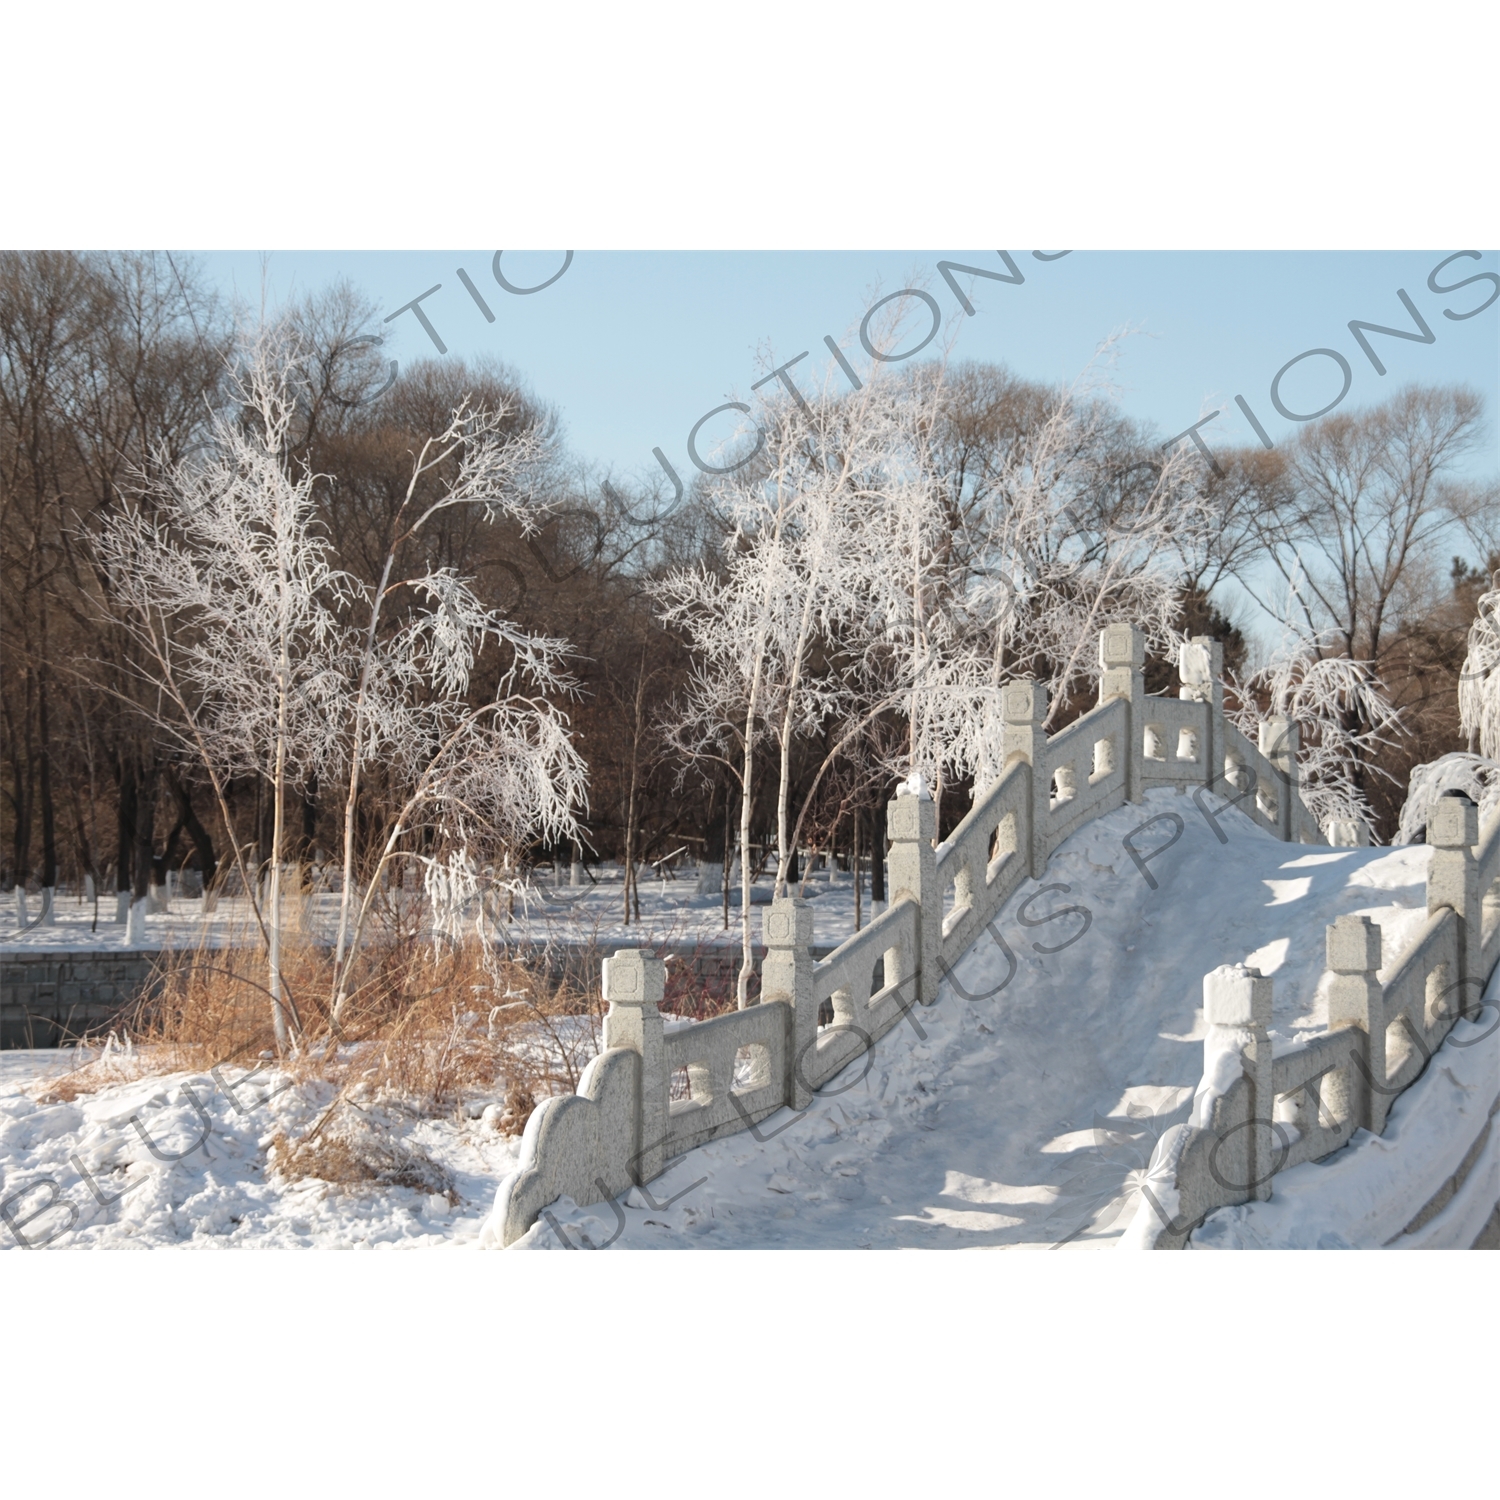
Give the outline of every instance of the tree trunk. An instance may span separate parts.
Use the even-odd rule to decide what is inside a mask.
[[[644,688],[646,683],[645,654],[643,649],[635,686],[633,709],[630,776],[626,823],[626,868],[624,921],[628,926],[631,916],[631,900],[634,893],[636,922],[639,923],[639,899],[635,872],[636,828],[639,775],[639,758],[644,726]]]
[[[316,845],[316,835],[318,808],[318,777],[313,773],[301,794],[301,834],[297,857],[304,864],[312,862]]]
[[[76,778],[70,778],[69,786],[70,800],[74,818],[76,844],[86,889],[86,900],[94,906],[93,929],[97,927],[97,918],[99,872],[93,852],[79,794]]]
[[[35,785],[35,757],[29,752],[30,696],[28,684],[23,711],[24,732],[19,729],[14,737],[11,759],[15,790],[15,824],[13,830],[13,867],[18,897],[18,910],[24,912],[26,886],[30,871],[30,844]]]
[[[631,775],[628,792],[625,825],[623,916],[624,924],[628,926],[631,920],[631,900],[635,879],[636,834],[637,766],[636,757],[632,755]]]
[[[704,836],[700,861],[697,894],[706,896],[710,889],[709,881],[712,870],[723,863],[723,831],[717,817],[716,805],[719,786],[717,781],[712,788],[706,820],[702,826]]]
[[[886,891],[884,857],[885,839],[882,834],[880,826],[880,811],[878,807],[871,812],[872,836],[870,843],[871,855],[871,896],[872,906],[878,902],[883,906],[887,900]]]
[[[122,923],[128,922],[132,881],[131,873],[135,840],[135,827],[139,806],[139,787],[136,767],[133,760],[122,751],[117,816],[116,899],[116,921]]]
[[[855,929],[859,932],[862,928],[863,909],[862,904],[862,884],[860,866],[860,837],[863,820],[863,813],[856,809],[852,822],[852,851],[851,862],[854,886]]]
[[[127,945],[142,948],[146,942],[145,918],[154,871],[152,862],[155,806],[155,770],[149,766],[140,774],[134,823],[134,869],[128,920]]]
[[[723,879],[722,886],[723,930],[727,932],[729,928],[730,906],[730,886],[733,856],[733,787],[726,787],[723,851]]]
[[[737,1004],[739,1009],[749,1008],[749,980],[753,972],[753,944],[751,903],[752,891],[752,873],[750,857],[753,773],[752,746],[753,725],[747,721],[741,801],[739,838],[741,881],[741,965],[737,981]]]
[[[58,875],[56,841],[56,824],[51,771],[51,748],[46,677],[41,673],[38,682],[39,737],[40,741],[39,785],[42,832],[42,889],[43,908],[40,918],[42,925],[54,925],[56,921],[55,905]]]
[[[181,827],[193,842],[202,869],[205,898],[216,877],[218,866],[215,848],[211,837],[193,809],[189,793],[173,769],[167,771],[167,785],[176,805]]]
[[[289,669],[284,628],[278,688],[278,716],[275,773],[273,788],[273,824],[271,846],[269,906],[268,984],[271,996],[273,1025],[278,1052],[286,1051],[290,1035],[283,995],[283,980],[281,962],[281,868],[284,857],[286,782],[287,706]]]

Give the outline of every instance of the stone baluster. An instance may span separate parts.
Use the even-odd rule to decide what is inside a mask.
[[[921,905],[916,960],[919,979],[918,994],[922,1005],[935,1003],[941,978],[942,904],[938,884],[934,843],[937,831],[937,815],[934,803],[924,787],[914,792],[904,785],[887,807],[887,831],[891,842],[888,869],[892,905],[907,893]]]
[[[621,949],[603,963],[603,994],[609,1008],[604,1019],[603,1049],[627,1048],[640,1056],[639,1083],[630,1161],[635,1182],[645,1185],[663,1172],[666,1162],[666,1145],[669,1129],[669,1087],[665,1057],[664,1024],[659,1009],[665,989],[665,963],[644,949]]]
[[[1258,731],[1258,749],[1271,764],[1275,773],[1273,791],[1276,801],[1276,818],[1278,835],[1283,841],[1290,842],[1296,840],[1297,824],[1296,812],[1298,767],[1297,756],[1300,745],[1300,729],[1296,723],[1281,716],[1270,716],[1260,723]]]
[[[794,896],[775,899],[763,919],[763,934],[767,950],[762,967],[761,1004],[779,1003],[788,1006],[785,1098],[792,1109],[806,1109],[813,1095],[807,1081],[815,1072],[812,1065],[817,1033],[817,1008],[813,999],[813,961],[809,949],[813,931],[813,913],[810,903]]]
[[[1223,727],[1223,644],[1213,638],[1201,635],[1191,638],[1192,654],[1184,650],[1179,671],[1180,681],[1179,698],[1207,704],[1206,727],[1200,747],[1206,785],[1211,788],[1222,771],[1225,738]]]
[[[1223,966],[1204,976],[1204,1011],[1210,1031],[1205,1041],[1205,1077],[1213,1076],[1215,1057],[1227,1050],[1239,1051],[1243,1071],[1252,1088],[1247,1119],[1227,1129],[1216,1148],[1215,1168],[1229,1186],[1261,1201],[1271,1197],[1271,1178],[1283,1154],[1272,1122],[1274,1102],[1272,1047],[1268,1032],[1273,1006],[1273,981],[1244,965]]]
[[[1469,1015],[1478,1011],[1486,978],[1482,955],[1482,901],[1475,850],[1479,837],[1478,807],[1466,795],[1449,793],[1437,799],[1428,822],[1427,839],[1433,847],[1427,880],[1427,909],[1430,914],[1445,906],[1452,909],[1459,921],[1459,973],[1447,977],[1451,990],[1445,1000],[1462,1014]]]
[[[1040,878],[1045,869],[1048,855],[1047,840],[1050,812],[1050,779],[1045,770],[1047,737],[1042,727],[1048,711],[1048,698],[1042,685],[1028,678],[1008,683],[1002,691],[1002,748],[1003,770],[1022,760],[1031,767],[1031,791],[1026,842],[1023,846],[1028,861],[1027,870],[1031,878]]]
[[[1357,1056],[1351,1059],[1351,1102],[1359,1124],[1379,1135],[1383,1129],[1389,1097],[1384,1091],[1387,1077],[1386,1032],[1383,989],[1377,975],[1381,963],[1382,929],[1367,917],[1346,913],[1326,928],[1326,965],[1333,975],[1328,998],[1328,1031],[1347,1029],[1356,1033]]]
[[[1125,771],[1127,801],[1140,803],[1144,796],[1143,760],[1144,754],[1144,635],[1140,629],[1132,625],[1120,624],[1107,627],[1100,635],[1100,653],[1101,675],[1098,701],[1101,705],[1116,698],[1124,698],[1128,704]]]

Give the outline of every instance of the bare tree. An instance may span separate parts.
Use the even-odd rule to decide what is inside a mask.
[[[1483,405],[1477,394],[1463,387],[1426,388],[1410,386],[1375,408],[1327,417],[1305,428],[1288,449],[1283,502],[1264,511],[1261,533],[1264,550],[1285,585],[1298,581],[1293,593],[1305,635],[1319,638],[1332,629],[1344,655],[1378,663],[1411,574],[1454,523],[1468,520],[1482,504],[1481,492],[1450,480],[1450,472],[1483,438]],[[1250,570],[1241,564],[1236,571],[1249,588]]]

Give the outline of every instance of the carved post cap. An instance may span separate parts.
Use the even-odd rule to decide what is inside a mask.
[[[798,897],[786,897],[773,900],[771,907],[763,916],[763,934],[767,947],[779,949],[805,947],[811,940],[813,933],[813,911],[810,903]]]
[[[643,949],[620,949],[602,964],[604,999],[611,1005],[638,1006],[642,1007],[659,1005],[664,998],[665,980],[665,963],[659,958]]]
[[[1381,962],[1382,948],[1382,929],[1367,916],[1344,914],[1326,928],[1326,955],[1328,968],[1338,974],[1363,974],[1378,970]]]
[[[1300,728],[1297,723],[1281,716],[1271,716],[1261,721],[1258,730],[1258,750],[1268,758],[1295,757],[1300,748]]]
[[[1102,668],[1129,667],[1137,670],[1143,667],[1145,651],[1143,632],[1137,627],[1129,624],[1117,624],[1105,628],[1100,634],[1100,663]]]
[[[1464,794],[1447,794],[1438,798],[1434,805],[1428,828],[1428,843],[1441,848],[1469,848],[1478,842],[1478,807]]]
[[[1179,679],[1182,686],[1207,687],[1212,679],[1212,659],[1209,647],[1212,643],[1206,637],[1195,637],[1190,641],[1182,644],[1179,651]]]
[[[887,833],[892,842],[912,842],[935,839],[937,829],[937,808],[930,798],[908,795],[899,795],[887,804]]]
[[[1273,1005],[1273,980],[1256,970],[1242,965],[1224,965],[1205,975],[1203,980],[1205,1017],[1209,1025],[1265,1029],[1271,1021]]]
[[[1045,720],[1049,706],[1046,690],[1042,684],[1030,679],[1020,679],[1006,684],[1002,691],[1002,711],[1004,722],[1011,724],[1041,724]]]

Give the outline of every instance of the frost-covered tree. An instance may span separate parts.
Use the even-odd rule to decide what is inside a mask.
[[[654,586],[663,621],[686,632],[697,660],[689,688],[673,709],[669,740],[690,760],[713,758],[728,766],[740,784],[741,916],[743,959],[738,988],[743,1006],[753,968],[750,898],[753,872],[748,854],[759,746],[773,740],[779,753],[777,808],[779,878],[784,885],[790,852],[790,766],[794,736],[825,720],[840,696],[840,680],[830,668],[814,671],[809,658],[816,638],[828,638],[849,611],[846,511],[859,491],[851,448],[868,435],[845,407],[823,392],[814,405],[788,398],[766,402],[752,456],[714,487],[713,501],[727,528],[720,567],[675,570]]]
[[[159,696],[158,727],[204,767],[218,800],[235,861],[266,947],[274,1029],[279,1046],[301,1025],[294,1004],[284,992],[281,958],[282,871],[288,790],[335,757],[347,705],[347,683],[340,662],[348,643],[339,615],[358,590],[355,582],[333,566],[330,547],[317,526],[312,500],[314,475],[293,470],[285,454],[286,433],[297,412],[294,365],[286,347],[268,339],[257,345],[234,378],[238,412],[216,414],[209,440],[192,457],[174,463],[164,455],[154,475],[139,474],[126,502],[104,521],[95,542],[116,617],[140,649],[138,674]],[[249,869],[228,812],[227,781],[244,772],[262,775],[270,785],[274,814],[268,890],[261,900],[259,871]],[[129,941],[143,942],[144,902],[132,906]]]
[[[1483,819],[1500,813],[1500,573],[1494,574],[1491,589],[1479,596],[1475,620],[1470,627],[1466,657],[1459,677],[1458,692],[1461,731],[1468,736],[1468,752],[1455,752],[1412,768],[1396,842],[1404,844],[1422,840],[1436,799],[1449,791],[1462,792],[1479,805]]]
[[[467,842],[483,828],[509,852],[538,834],[551,839],[577,836],[574,810],[583,803],[587,772],[571,741],[566,720],[548,698],[570,690],[566,642],[531,635],[483,604],[466,581],[447,568],[397,578],[397,560],[436,514],[459,505],[480,505],[492,519],[504,515],[533,531],[537,517],[525,480],[544,455],[541,441],[531,432],[504,441],[505,409],[484,411],[462,402],[442,433],[428,437],[414,456],[405,493],[393,516],[380,580],[360,599],[362,611],[347,724],[342,893],[335,949],[334,1022],[339,1020],[348,997],[348,967],[383,872],[416,818],[436,813],[445,837]],[[378,757],[409,791],[386,836],[363,898],[356,909],[356,816],[365,768]],[[476,660],[488,645],[505,660],[495,697],[475,709],[467,702]],[[405,601],[398,628],[386,629],[396,600]]]
[[[1460,673],[1458,692],[1461,731],[1467,735],[1469,752],[1479,754],[1492,761],[1500,762],[1500,571],[1492,576],[1490,589],[1479,596],[1475,620],[1470,627],[1466,657]]]
[[[1171,649],[1185,551],[1208,525],[1208,512],[1191,482],[1192,466],[1182,451],[1161,453],[1117,416],[1092,368],[1072,387],[1026,393],[1003,440],[992,445],[981,467],[952,438],[954,394],[940,365],[909,376],[895,405],[900,436],[888,460],[883,503],[870,511],[859,546],[871,608],[869,662],[905,694],[909,727],[906,766],[939,786],[949,772],[988,781],[1001,771],[999,688],[1010,677],[1031,676],[1049,686],[1052,723],[1097,676],[1098,631],[1120,620],[1142,625],[1158,650]]]
[[[215,416],[210,438],[199,453],[139,476],[129,502],[103,524],[95,541],[114,611],[140,649],[140,675],[159,697],[158,726],[207,773],[266,949],[275,1035],[284,1047],[304,1021],[286,990],[280,962],[287,792],[311,779],[347,774],[343,894],[331,1011],[335,1026],[346,998],[349,955],[357,947],[381,873],[418,822],[466,861],[469,844],[484,836],[513,844],[539,833],[571,834],[585,773],[552,695],[568,690],[565,643],[531,636],[483,605],[467,581],[442,568],[395,580],[397,547],[444,505],[473,502],[515,509],[511,492],[526,457],[501,454],[496,414],[459,407],[447,429],[419,450],[382,576],[369,585],[334,567],[333,543],[316,521],[313,474],[288,453],[288,434],[303,391],[298,349],[285,333],[272,330],[244,350],[234,375],[235,409]],[[357,911],[353,813],[364,768],[378,755],[399,800]],[[273,832],[265,897],[235,831],[227,799],[228,778],[247,772],[266,778],[273,796]],[[499,656],[494,694],[470,701],[476,663],[487,649]],[[411,505],[420,481],[440,465],[446,470],[436,497]],[[398,618],[389,618],[397,592],[404,601]]]
[[[1362,824],[1373,840],[1376,820],[1362,783],[1377,748],[1392,745],[1401,726],[1400,711],[1393,707],[1371,663],[1329,653],[1330,639],[1303,635],[1290,626],[1268,664],[1241,683],[1229,676],[1227,684],[1238,702],[1228,712],[1233,722],[1254,741],[1264,720],[1279,716],[1299,728],[1298,785],[1304,804],[1326,834],[1334,821]]]
[[[692,689],[673,709],[670,736],[685,757],[715,757],[732,768],[741,787],[740,846],[748,847],[760,745],[774,744],[778,762],[776,825],[781,883],[820,778],[835,756],[851,754],[881,717],[899,712],[907,724],[905,747],[884,768],[895,777],[919,772],[940,787],[945,773],[991,777],[1000,771],[999,689],[1010,676],[1033,672],[1052,686],[1056,712],[1094,672],[1098,631],[1116,620],[1144,621],[1162,644],[1170,644],[1182,545],[1200,523],[1185,457],[1142,448],[1092,387],[1045,393],[976,492],[947,436],[953,402],[942,361],[903,376],[878,354],[900,341],[898,321],[876,328],[874,357],[857,369],[843,356],[813,392],[811,378],[757,407],[708,498],[726,524],[722,560],[716,567],[676,571],[656,588],[666,621],[686,632],[697,662]],[[823,732],[826,748],[794,823],[790,791],[794,743]],[[750,862],[742,860],[742,1002],[750,971]]]

